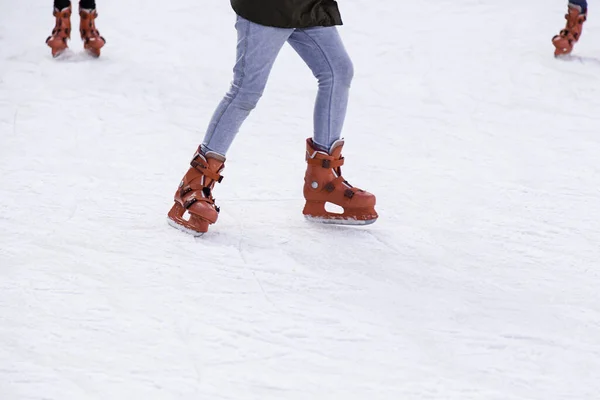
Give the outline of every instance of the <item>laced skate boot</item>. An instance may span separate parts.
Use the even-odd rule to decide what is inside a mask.
[[[307,151],[306,155],[307,167],[305,176],[304,195],[306,202],[303,213],[307,219],[318,222],[347,225],[364,225],[374,223],[378,217],[374,208],[376,200],[374,195],[363,190],[351,186],[342,176],[341,167],[344,163],[344,159],[341,155],[344,140],[339,140],[334,143],[328,153],[315,149],[312,139],[307,139]],[[325,209],[325,203],[331,203],[343,208],[343,213],[330,212]]]
[[[56,23],[51,35],[46,40],[47,45],[51,48],[52,54],[53,57],[57,57],[68,48],[67,42],[70,38],[71,30],[71,23],[70,19],[72,12],[71,6],[61,9],[63,10],[54,9],[53,14],[56,19]]]
[[[224,168],[225,158],[217,153],[208,152],[204,155],[197,152],[191,162],[191,167],[183,178],[174,197],[174,204],[168,214],[168,221],[170,225],[194,236],[200,236],[208,231],[209,224],[213,224],[217,221],[219,210],[211,193],[216,182],[221,182],[223,178],[220,174]]]
[[[554,53],[555,57],[562,55],[566,55],[570,54],[581,35],[583,24],[586,20],[587,12],[583,14],[581,6],[569,3],[568,8],[568,12],[565,16],[566,20],[566,27],[553,37],[552,42],[555,47],[555,51]]]
[[[95,20],[98,16],[96,9],[88,9],[80,8],[79,12],[80,16],[80,34],[84,43],[84,47],[89,53],[95,57],[99,57],[101,52],[101,48],[105,45],[106,41],[100,34],[95,25]]]

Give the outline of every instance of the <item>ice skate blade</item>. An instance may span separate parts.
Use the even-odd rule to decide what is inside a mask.
[[[86,41],[84,41],[84,48],[87,53],[91,56],[97,58],[99,58],[101,54],[101,51],[104,46],[106,42],[104,38],[100,37],[101,38],[91,38]]]
[[[51,50],[51,54],[54,59],[58,58],[67,53],[68,53],[69,49],[70,48],[66,46],[62,48],[54,48],[51,46],[49,46]]]
[[[373,224],[378,218],[367,220],[360,220],[352,218],[333,218],[317,217],[305,215],[305,220],[315,223],[327,224],[336,225],[346,225],[361,226]]]
[[[554,56],[556,59],[567,60],[571,60],[575,57],[569,52],[567,53],[555,53]]]
[[[99,58],[101,54],[100,50],[91,49],[89,48],[85,48],[84,50],[86,54],[90,57],[95,58]]]
[[[167,223],[172,227],[194,237],[199,237],[203,236],[205,232],[199,232],[188,228],[167,217]]]

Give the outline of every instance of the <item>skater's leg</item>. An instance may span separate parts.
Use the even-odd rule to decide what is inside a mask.
[[[210,151],[225,155],[244,121],[255,107],[263,93],[271,70],[277,56],[288,38],[294,30],[263,26],[238,17],[236,24],[238,38],[236,62],[234,68],[234,78],[229,90],[215,111],[211,120],[202,145],[202,152]]]
[[[174,196],[174,204],[168,215],[170,224],[194,235],[200,235],[207,231],[209,226],[217,221],[219,209],[216,205],[212,194],[215,184],[222,179],[221,172],[224,167],[225,155],[240,127],[253,108],[254,109],[262,94],[277,55],[294,29],[284,29],[262,26],[238,17],[236,27],[238,33],[237,54],[233,81],[230,89],[214,113],[203,143],[194,156],[190,168],[182,180]],[[183,218],[186,213],[190,215],[189,219]]]
[[[332,27],[318,27],[296,30],[288,41],[311,69],[319,84],[314,113],[314,138],[307,140],[306,155],[307,167],[304,183],[304,196],[306,201],[303,213],[310,220],[327,223],[346,224],[369,224],[375,222],[378,216],[375,210],[376,199],[374,195],[351,185],[342,175],[341,167],[345,161],[341,154],[344,142],[340,138],[346,113],[350,86],[353,76],[353,66],[336,28]],[[326,208],[327,202],[343,207],[343,213],[330,212]]]
[[[336,28],[332,27],[316,27],[318,28],[299,29],[294,32],[287,41],[303,59],[310,68],[318,81],[318,92],[314,112],[314,134],[313,141],[315,146],[323,150],[329,150],[332,144],[340,138],[346,114],[350,87],[353,76],[353,65]]]

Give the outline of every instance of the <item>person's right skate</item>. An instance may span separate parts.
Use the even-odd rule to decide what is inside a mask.
[[[53,14],[56,19],[56,23],[51,35],[46,40],[47,45],[51,48],[52,56],[57,57],[67,49],[68,45],[67,41],[70,39],[71,29],[71,22],[70,18],[72,13],[71,5],[62,9],[54,8]]]
[[[577,43],[580,38],[582,32],[583,24],[586,20],[587,16],[587,12],[586,3],[584,2],[584,6],[570,2],[568,5],[568,12],[565,16],[566,22],[566,27],[553,37],[552,42],[555,47],[554,55],[557,57],[563,55],[567,55],[571,53],[575,44]]]
[[[210,152],[203,154],[197,152],[192,159],[190,168],[182,179],[174,197],[174,204],[168,214],[168,223],[172,226],[194,236],[200,236],[207,232],[210,224],[214,224],[217,220],[220,209],[215,203],[212,193],[215,183],[223,181],[221,173],[224,168],[225,158],[215,153]]]

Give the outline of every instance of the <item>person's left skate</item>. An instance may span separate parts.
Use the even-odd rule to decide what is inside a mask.
[[[84,47],[89,53],[95,57],[100,57],[102,47],[106,44],[106,40],[100,34],[95,25],[95,21],[98,16],[96,9],[87,9],[79,8],[80,20],[80,34],[84,43]]]
[[[581,6],[569,3],[568,7],[568,11],[565,16],[566,22],[565,28],[560,31],[560,33],[552,38],[552,42],[555,47],[554,55],[557,57],[570,54],[572,51],[574,46],[580,38],[582,33],[583,25],[587,17],[587,13],[582,11]]]
[[[316,150],[312,139],[307,139],[306,157],[307,165],[304,188],[304,195],[306,202],[303,213],[308,220],[323,223],[347,225],[365,225],[373,223],[377,220],[378,216],[375,210],[376,199],[374,195],[361,189],[352,186],[342,177],[341,167],[344,163],[344,159],[341,154],[344,141],[340,139],[334,143],[328,152]],[[326,203],[331,203],[343,208],[343,213],[328,212],[325,207]]]

